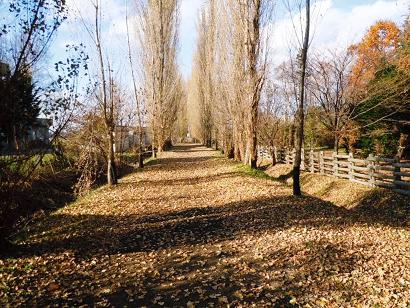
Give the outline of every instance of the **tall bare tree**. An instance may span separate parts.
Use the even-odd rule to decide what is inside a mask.
[[[304,136],[304,116],[305,94],[305,86],[307,57],[309,44],[310,30],[310,0],[306,0],[305,12],[306,14],[305,21],[305,25],[303,33],[303,44],[298,57],[300,68],[299,94],[298,99],[298,108],[296,114],[295,149],[295,155],[293,167],[293,195],[297,196],[301,196],[300,180],[300,176],[301,158]]]
[[[314,103],[319,105],[323,112],[321,113],[320,120],[323,124],[334,136],[334,151],[337,153],[339,149],[339,142],[341,135],[349,122],[352,112],[354,106],[349,97],[348,89],[351,71],[352,56],[347,52],[340,54],[332,52],[327,59],[317,56],[313,57],[311,63],[311,73],[309,77],[310,91],[314,100]]]
[[[117,94],[112,68],[104,49],[103,43],[102,22],[102,7],[101,0],[90,0],[90,3],[94,9],[93,24],[89,24],[83,17],[80,10],[79,13],[84,27],[94,45],[97,56],[98,78],[97,88],[95,97],[104,120],[107,138],[107,148],[106,152],[107,160],[107,183],[110,185],[114,185],[118,183],[117,174],[117,170],[115,160],[114,146],[115,116],[116,94]]]
[[[262,31],[270,20],[270,14],[273,3],[269,1],[259,0],[245,0],[237,1],[230,0],[216,4],[216,1],[209,1],[208,6],[202,13],[199,24],[199,38],[194,68],[197,81],[197,96],[200,108],[203,138],[206,145],[212,137],[217,143],[220,134],[219,129],[224,135],[222,142],[227,153],[233,152],[234,158],[256,168],[257,152],[257,125],[260,96],[267,70],[267,54],[265,48],[265,36]],[[220,86],[222,80],[230,86],[231,90]],[[229,103],[224,107],[220,98]]]
[[[194,88],[192,90],[195,92],[196,108],[200,115],[200,129],[202,142],[209,147],[212,145],[213,135],[215,127],[214,122],[214,108],[216,103],[214,100],[214,96],[216,85],[214,81],[215,75],[214,67],[215,33],[215,1],[210,1],[209,6],[203,9],[199,18],[198,25],[198,39],[196,52],[194,56],[193,70],[192,75]]]
[[[126,22],[128,54],[128,58],[130,66],[132,83],[134,100],[135,100],[135,105],[137,117],[138,129],[138,136],[139,136],[138,140],[139,144],[138,159],[138,163],[140,168],[144,167],[144,151],[143,147],[144,143],[143,114],[142,98],[141,91],[138,91],[137,80],[135,72],[133,55],[132,50],[130,36],[129,22],[128,9],[128,2],[126,5]]]
[[[177,0],[149,0],[147,1],[142,1],[138,4],[140,19],[139,30],[138,35],[143,52],[144,84],[148,110],[152,132],[153,149],[156,146],[161,153],[166,142],[171,140],[172,129],[175,121],[178,108],[178,101],[181,97],[182,83],[180,75],[178,71],[176,57],[178,36],[179,5]]]

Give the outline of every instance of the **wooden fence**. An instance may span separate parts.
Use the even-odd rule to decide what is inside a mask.
[[[386,158],[370,155],[365,159],[359,159],[354,157],[352,153],[344,155],[333,153],[331,156],[325,155],[323,151],[317,152],[312,151],[307,152],[302,149],[302,156],[301,169],[308,172],[334,176],[340,178],[347,179],[353,182],[373,187],[383,187],[405,195],[410,195],[410,162],[401,162],[396,158]],[[289,164],[293,164],[295,150],[279,149],[275,147],[274,149],[265,147],[258,147],[258,156],[272,161],[272,152],[276,157],[277,162]]]

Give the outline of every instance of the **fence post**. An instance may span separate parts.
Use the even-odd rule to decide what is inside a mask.
[[[348,170],[349,168],[348,172],[349,180],[354,180],[354,176],[353,171],[354,162],[352,161],[354,158],[353,153],[349,153],[348,164]]]
[[[314,153],[312,149],[310,151],[310,172],[313,173],[314,173]]]
[[[333,175],[336,177],[338,177],[338,162],[337,153],[335,152],[333,152],[332,155],[333,172]]]
[[[396,156],[395,158],[394,167],[394,174],[393,172],[394,177],[394,183],[393,181],[394,186],[396,189],[400,189],[401,187],[395,183],[396,181],[400,181],[401,180],[400,171],[400,165],[396,165],[400,163],[400,159]]]
[[[320,174],[324,174],[324,160],[323,155],[324,157],[323,151],[320,151],[319,162],[319,164]]]
[[[275,157],[276,162],[279,162],[278,156],[277,152],[278,154],[277,149],[277,148],[278,147],[274,146],[273,151],[274,149],[273,154]]]
[[[369,173],[370,179],[370,184],[373,188],[375,185],[374,168],[374,160],[375,158],[373,154],[369,154],[368,158],[366,159],[367,163],[368,175]]]

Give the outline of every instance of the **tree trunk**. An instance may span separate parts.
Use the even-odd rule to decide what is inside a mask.
[[[240,146],[238,130],[236,124],[234,124],[233,137],[233,146],[234,150],[233,157],[235,161],[240,161],[241,159],[240,150]]]
[[[336,133],[334,137],[334,151],[337,155],[339,152],[339,140],[338,133]]]
[[[409,140],[409,135],[401,133],[400,136],[399,143],[398,147],[397,156],[399,159],[403,159],[405,155],[405,151],[408,146]]]
[[[113,132],[111,129],[109,132],[108,145],[109,149],[108,150],[108,157],[107,162],[108,160],[107,173],[107,180],[109,186],[114,185],[118,183],[117,176],[116,165],[115,165],[114,144]]]
[[[12,150],[16,151],[17,153],[20,149],[19,148],[18,136],[17,132],[16,125],[13,125],[12,136],[13,143]]]
[[[270,146],[271,148],[272,165],[273,166],[275,166],[277,163],[275,150],[273,142],[272,142]]]
[[[289,128],[288,144],[288,148],[292,149],[295,145],[295,125],[293,122]]]
[[[241,161],[246,164],[247,152],[246,143],[244,142],[244,138],[243,134],[240,134],[240,141],[239,146]]]
[[[301,157],[303,138],[303,124],[304,119],[303,114],[303,106],[301,103],[298,108],[298,111],[296,115],[296,119],[295,142],[295,154],[293,166],[293,196],[301,196],[300,179],[300,175]]]
[[[248,163],[251,168],[256,168],[257,166],[257,130],[258,108],[258,103],[253,103],[252,106],[250,117],[249,129],[248,144],[248,157],[249,161]]]
[[[303,45],[301,52],[300,92],[299,103],[298,110],[296,116],[296,129],[295,152],[295,157],[293,167],[293,196],[301,196],[300,180],[300,176],[301,156],[303,143],[304,131],[304,110],[305,88],[306,66],[308,46],[309,44],[310,17],[310,0],[306,0],[306,26]]]
[[[139,129],[139,149],[138,166],[139,168],[143,168],[144,166],[144,148],[142,144],[146,142],[143,142],[144,136],[142,127],[140,122]]]

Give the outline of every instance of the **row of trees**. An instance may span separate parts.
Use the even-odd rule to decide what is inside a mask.
[[[0,115],[0,136],[18,151],[20,138],[40,115],[53,117],[54,141],[64,132],[65,140],[75,140],[79,169],[84,171],[96,161],[104,162],[108,184],[117,183],[117,170],[114,146],[116,126],[124,122],[135,122],[139,130],[139,164],[143,167],[142,146],[144,127],[149,126],[152,136],[152,147],[160,151],[178,135],[183,136],[189,131],[208,146],[214,144],[229,156],[256,168],[258,143],[262,145],[295,147],[299,158],[302,147],[332,146],[337,152],[342,145],[352,150],[384,152],[395,150],[396,154],[403,155],[408,142],[409,48],[409,21],[401,29],[391,22],[381,21],[374,25],[359,44],[335,51],[309,51],[310,1],[297,2],[297,6],[304,15],[299,45],[294,46],[291,58],[277,67],[271,67],[269,51],[273,4],[270,0],[209,0],[198,18],[198,40],[191,79],[185,84],[178,70],[177,57],[179,14],[179,0],[160,0],[138,1],[129,9],[135,10],[137,18],[131,20],[126,12],[128,64],[129,87],[119,84],[116,60],[111,54],[103,24],[104,0],[88,0],[93,9],[91,17],[78,10],[78,15],[89,41],[89,45],[67,46],[68,60],[56,63],[57,78],[47,86],[38,81],[36,68],[44,56],[54,35],[67,16],[65,1],[38,0],[25,2],[11,1],[7,7],[16,20],[6,22],[0,33],[1,45],[15,48],[1,48],[1,62],[7,64],[7,70],[2,69],[0,84],[2,91]],[[92,81],[88,85],[86,95],[78,96],[78,78],[87,68]],[[299,172],[299,159],[296,159],[294,174],[296,184]],[[17,37],[20,43],[14,44]]]
[[[129,82],[128,86],[121,86],[119,81],[115,77],[115,59],[110,58],[110,48],[102,30],[104,2],[100,0],[90,0],[94,11],[93,24],[89,19],[83,17],[80,9],[78,14],[94,48],[93,52],[98,60],[95,64],[96,69],[94,95],[96,105],[91,102],[92,109],[86,117],[82,117],[83,125],[77,125],[77,131],[71,132],[71,136],[78,136],[78,131],[89,132],[85,135],[95,141],[88,144],[92,146],[83,147],[80,162],[82,166],[84,185],[78,185],[88,187],[91,182],[89,177],[97,174],[96,164],[102,159],[96,159],[101,153],[105,153],[107,166],[106,171],[108,184],[114,186],[117,182],[117,171],[114,144],[116,126],[124,122],[130,125],[137,125],[139,145],[138,150],[139,166],[143,167],[144,154],[143,143],[148,125],[151,138],[153,156],[156,151],[161,152],[166,145],[170,144],[181,102],[185,96],[182,79],[178,70],[176,58],[177,54],[179,9],[177,0],[164,0],[138,1],[134,5],[126,8],[126,39],[129,68],[127,72]],[[100,121],[99,117],[104,124],[106,138],[96,138],[95,129]],[[138,18],[130,19],[128,11],[135,11]],[[97,139],[99,144],[103,144],[104,150],[96,146]],[[124,102],[129,107],[124,109]],[[89,143],[81,139],[81,143]],[[131,29],[137,30],[131,33]],[[125,117],[128,121],[123,121]]]
[[[202,11],[198,25],[198,43],[194,61],[192,76],[190,83],[190,108],[199,113],[199,121],[190,123],[194,130],[206,145],[210,146],[212,141],[219,142],[219,146],[229,155],[251,166],[256,168],[257,152],[257,127],[259,103],[267,72],[267,60],[266,55],[267,39],[265,29],[269,22],[273,6],[272,2],[260,0],[248,1],[209,1],[209,5]]]
[[[54,148],[68,156],[81,175],[77,187],[79,191],[90,188],[103,171],[106,175],[107,184],[113,185],[117,183],[118,171],[115,143],[121,125],[137,126],[139,134],[139,165],[143,168],[143,141],[147,133],[151,135],[153,154],[171,143],[172,136],[178,128],[182,134],[186,134],[185,115],[185,89],[177,64],[178,27],[179,23],[179,2],[175,0],[160,0],[138,1],[127,7],[126,18],[127,33],[124,42],[127,46],[128,64],[125,76],[121,73],[127,84],[122,84],[118,76],[121,69],[107,35],[105,24],[106,3],[102,0],[89,0],[79,7],[71,6],[71,12],[64,1],[55,0],[21,1],[10,0],[6,3],[0,2],[1,11],[9,10],[0,30],[0,136],[0,153],[13,154],[0,157],[1,190],[30,181],[34,172],[42,163],[44,155]],[[65,59],[54,64],[54,72],[43,71],[49,67],[47,53],[57,31],[70,15],[75,17],[75,21],[82,31],[83,42],[76,45],[67,45]],[[24,144],[26,137],[37,125],[39,118],[45,118],[52,123],[50,140],[40,147]],[[128,12],[132,10],[138,18],[130,18]]]
[[[214,141],[227,155],[254,168],[257,166],[257,152],[259,128],[259,117],[263,109],[267,112],[281,112],[276,108],[272,106],[272,100],[276,100],[273,88],[265,86],[269,80],[269,37],[272,20],[273,2],[261,0],[244,1],[210,1],[207,7],[202,11],[199,21],[198,31],[199,35],[197,48],[194,61],[190,91],[194,92],[189,99],[190,107],[198,112],[200,116],[196,130],[202,138],[203,142],[209,146]],[[295,194],[300,194],[298,182],[300,167],[300,157],[303,134],[304,79],[306,58],[309,39],[309,7],[307,11],[307,23],[303,35],[304,39],[300,54],[300,68],[296,78],[301,86],[295,97],[298,104],[298,111],[296,147],[299,154],[295,164]],[[268,138],[273,140],[276,127],[284,113],[277,114],[277,119],[267,115],[262,117],[262,122],[269,126],[264,133]],[[263,89],[270,89],[264,93]]]
[[[29,145],[22,146],[25,137],[41,117],[53,120],[51,143],[60,142],[67,151],[74,150],[70,155],[74,156],[85,183],[90,183],[89,175],[99,173],[95,170],[105,170],[109,185],[117,184],[118,173],[115,155],[116,127],[124,122],[139,127],[139,166],[143,166],[143,134],[149,132],[152,137],[153,154],[171,143],[171,139],[178,123],[181,130],[184,111],[185,89],[177,64],[177,56],[179,13],[179,0],[162,0],[138,1],[127,7],[126,18],[128,57],[127,75],[124,79],[128,81],[127,85],[122,84],[118,77],[120,66],[113,54],[104,24],[105,2],[101,0],[90,0],[82,6],[70,12],[64,1],[56,0],[40,0],[35,1],[10,1],[6,4],[1,3],[1,8],[9,11],[10,16],[1,27],[0,36],[0,89],[2,93],[0,100],[0,149],[17,155],[16,161],[1,161],[3,172],[10,171],[9,164],[18,162],[22,166],[40,151],[39,147],[34,153]],[[78,45],[67,45],[67,59],[54,64],[56,73],[50,74],[51,80],[44,80],[44,68],[48,65],[45,61],[48,49],[58,29],[67,19],[70,14],[75,17],[83,31],[84,42]],[[104,161],[106,166],[96,168],[91,166]],[[135,19],[129,18],[128,10],[134,12]],[[44,154],[40,153],[39,164]],[[177,120],[177,113],[182,115]]]
[[[180,102],[184,96],[184,90],[181,76],[178,70],[177,59],[178,30],[179,18],[179,4],[177,0],[150,0],[152,1],[141,2],[138,7],[138,12],[141,19],[141,23],[138,31],[138,35],[141,46],[143,62],[143,70],[144,76],[143,80],[151,130],[152,130],[153,147],[156,147],[160,153],[166,144],[171,142],[173,130],[173,125],[177,119],[177,113]]]
[[[294,194],[300,194],[298,182],[300,167],[301,148],[331,147],[337,153],[342,145],[347,150],[367,154],[371,152],[383,155],[404,157],[408,148],[410,99],[409,50],[409,19],[401,29],[391,21],[377,21],[358,44],[333,50],[308,50],[312,39],[310,32],[310,1],[297,3],[303,22],[298,45],[294,46],[289,59],[276,67],[270,66],[268,45],[272,5],[270,1],[210,1],[201,13],[198,24],[198,41],[189,88],[189,111],[194,134],[208,146],[213,143],[230,157],[255,167],[257,158],[256,145],[296,148],[294,171]],[[292,12],[290,2],[287,7]]]
[[[137,149],[139,166],[143,168],[145,134],[150,134],[152,141],[152,153],[163,150],[177,134],[183,135],[187,132],[186,123],[185,86],[178,69],[177,58],[179,15],[179,0],[161,0],[135,1],[126,8],[126,36],[123,43],[126,47],[128,64],[124,70],[109,39],[106,27],[107,6],[105,0],[86,0],[67,6],[65,0],[43,0],[27,1],[12,0],[0,3],[0,11],[9,11],[0,27],[0,221],[0,243],[4,240],[14,224],[41,203],[33,200],[31,184],[54,179],[42,165],[46,157],[57,156],[63,160],[55,178],[65,175],[78,194],[89,190],[105,173],[108,185],[114,185],[118,182],[120,155],[116,146],[125,126],[137,127],[139,145]],[[47,61],[49,48],[58,30],[71,17],[81,31],[82,43],[66,46],[66,55],[52,67]],[[35,147],[23,141],[37,125],[41,117],[52,123],[50,139],[43,146]],[[78,183],[71,183],[73,170]],[[16,199],[17,194],[21,200]]]

